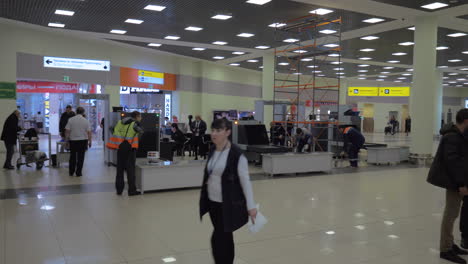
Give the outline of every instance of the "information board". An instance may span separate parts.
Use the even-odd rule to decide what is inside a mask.
[[[15,99],[16,97],[16,84],[14,83],[4,82],[0,82],[0,99]]]
[[[383,96],[400,97],[406,97],[410,96],[410,87],[380,87],[379,92],[379,96]]]
[[[43,66],[49,68],[57,68],[74,69],[83,70],[104,71],[110,71],[110,61],[101,60],[81,59],[73,58],[53,57],[43,56]]]
[[[155,72],[140,70],[138,72],[138,81],[143,83],[160,84],[160,85],[164,84],[164,73]]]
[[[378,87],[348,87],[348,96],[377,96],[379,95],[379,91]]]

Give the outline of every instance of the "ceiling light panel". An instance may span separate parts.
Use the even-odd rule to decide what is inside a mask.
[[[207,49],[203,48],[193,48],[192,50],[199,51],[203,51]]]
[[[219,14],[217,15],[216,15],[210,18],[213,18],[211,19],[223,20],[227,20],[233,17],[230,15]]]
[[[368,57],[362,57],[358,59],[362,60],[372,60],[372,58]]]
[[[362,52],[371,52],[375,51],[375,49],[367,48],[359,50]]]
[[[185,30],[190,31],[195,31],[195,32],[203,30],[203,28],[194,26],[189,26],[185,28]]]
[[[259,49],[268,49],[271,47],[269,46],[257,46],[254,48]]]
[[[237,35],[238,37],[249,38],[254,36],[254,34],[250,33],[241,33]]]
[[[386,61],[389,63],[395,63],[393,64],[398,63],[401,61],[394,60],[390,60],[392,61]]]
[[[385,19],[377,18],[371,18],[369,19],[363,20],[363,22],[368,23],[372,23],[370,24],[377,23],[385,21]]]
[[[408,28],[408,30],[410,30],[415,31],[415,27],[412,27]]]
[[[166,36],[165,39],[172,40],[178,40],[181,38],[178,36],[168,35],[170,36]]]
[[[216,56],[214,57],[213,58],[213,59],[220,60],[224,59],[224,57],[222,56]]]
[[[392,53],[393,56],[403,56],[408,54],[403,52],[398,52],[396,53]]]
[[[117,34],[126,34],[127,31],[123,30],[120,30],[114,29],[110,31],[110,33]]]
[[[273,0],[248,0],[246,3],[254,4],[259,5],[263,5],[272,1]]]
[[[162,44],[156,43],[149,43],[148,46],[153,47],[158,47],[162,46]]]
[[[134,19],[128,19],[124,22],[126,23],[137,24],[141,24],[145,21],[142,20]]]
[[[232,63],[228,65],[232,66],[236,66],[236,67],[241,65],[238,63]]]
[[[254,63],[260,62],[257,60],[253,59],[251,60],[247,60],[247,62]]]
[[[55,14],[59,15],[72,16],[73,16],[75,12],[74,11],[60,10],[57,9],[55,12]]]
[[[460,62],[463,60],[457,59],[451,59],[453,60],[448,60],[448,62],[457,63],[455,62]]]
[[[238,51],[240,52],[234,52],[231,54],[240,55],[244,55],[245,53],[246,52],[242,52]]]
[[[299,39],[290,38],[288,39],[283,40],[283,42],[290,43],[294,43],[299,41]]]
[[[450,48],[445,46],[444,46],[440,46],[435,49],[437,50],[446,50]]]
[[[307,61],[305,62],[312,61],[314,60],[310,58],[304,58],[300,60],[303,61]]]
[[[318,15],[325,15],[333,12],[335,11],[327,9],[321,8],[320,8],[310,11],[310,13]]]
[[[65,24],[59,23],[48,23],[48,26],[51,27],[64,28],[65,26]]]
[[[465,33],[455,33],[451,34],[448,34],[447,36],[456,38],[457,37],[462,37],[468,35]]]
[[[303,54],[301,53],[307,53],[307,51],[305,50],[296,50],[292,52],[297,53]]]
[[[321,33],[324,34],[333,34],[337,32],[338,31],[327,29],[325,30],[318,31]]]
[[[423,8],[433,10],[439,9],[445,7],[446,7],[449,5],[444,3],[439,2],[435,2],[433,3],[421,6]]]
[[[380,38],[376,36],[367,36],[365,37],[361,37],[361,39],[366,40],[370,40],[368,41],[372,40],[375,40]]]
[[[387,70],[396,68],[394,67],[384,67],[383,69]]]
[[[368,67],[371,65],[362,64],[360,65],[357,66],[359,67]]]
[[[340,54],[334,53],[335,54],[330,54],[327,56],[334,57],[340,57]]]
[[[229,43],[222,41],[216,41],[211,44],[218,45],[226,45]]]
[[[404,46],[410,46],[414,45],[414,42],[401,42],[403,43],[399,43],[399,45]]]
[[[333,48],[338,47],[341,45],[332,43],[330,44],[323,45],[326,47]]]
[[[276,28],[280,28],[285,26],[288,24],[282,23],[273,23],[269,25],[269,27]]]
[[[143,9],[148,10],[155,11],[159,11],[159,12],[164,10],[165,9],[167,8],[165,6],[153,5],[148,5]]]

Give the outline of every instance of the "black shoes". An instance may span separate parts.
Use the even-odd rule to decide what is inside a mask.
[[[117,190],[116,194],[119,196],[123,195],[122,194],[122,192],[118,192]]]
[[[141,195],[141,193],[136,191],[134,192],[130,192],[129,191],[128,196],[136,196]]]
[[[457,255],[454,251],[455,250],[451,250],[451,251],[444,252],[440,252],[440,258],[452,262],[460,264],[465,264],[467,263],[466,260],[465,260]]]
[[[462,239],[461,242],[461,247],[465,249],[468,249],[468,240],[464,239]]]
[[[13,166],[5,166],[2,168],[10,170],[14,170],[16,168]]]
[[[455,254],[460,255],[468,255],[468,251],[466,251],[462,249],[456,245],[454,244],[452,248],[452,250]],[[462,244],[463,246],[463,242],[462,240]],[[466,246],[466,241],[465,244]]]

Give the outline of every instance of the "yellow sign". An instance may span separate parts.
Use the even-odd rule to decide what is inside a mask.
[[[141,76],[155,78],[161,78],[163,79],[164,77],[164,73],[155,72],[149,71],[139,70],[138,73],[139,76]]]
[[[406,97],[410,96],[410,87],[380,87],[379,90],[379,96],[387,96],[402,97]]]
[[[378,87],[348,87],[348,96],[378,96],[379,91]]]

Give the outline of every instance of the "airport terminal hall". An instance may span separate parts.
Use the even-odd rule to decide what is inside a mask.
[[[0,0],[0,162],[0,264],[399,264],[468,264],[468,0],[41,0]]]

